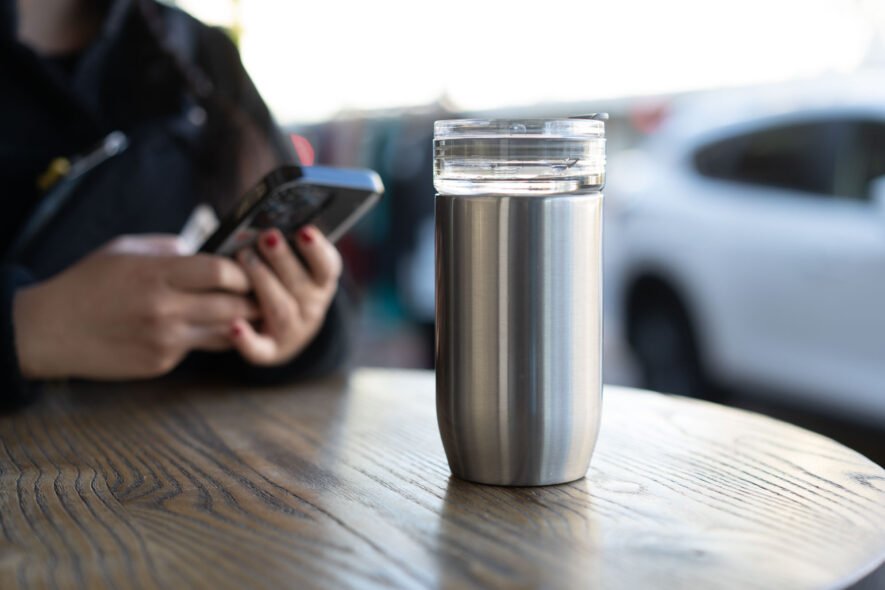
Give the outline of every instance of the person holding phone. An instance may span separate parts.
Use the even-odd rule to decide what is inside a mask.
[[[0,0],[0,191],[4,213],[0,225],[0,403],[7,406],[28,399],[39,382],[56,378],[123,379],[156,377],[167,373],[186,361],[267,381],[322,373],[340,366],[347,352],[346,307],[337,289],[343,263],[336,249],[314,226],[304,227],[293,237],[272,228],[263,232],[255,245],[230,258],[209,254],[184,255],[175,236],[197,203],[208,202],[223,211],[262,174],[282,163],[298,162],[241,65],[236,48],[223,32],[207,27],[179,10],[148,0]],[[44,204],[64,194],[64,209],[38,232],[27,233]],[[125,148],[108,149],[110,138],[125,137]]]

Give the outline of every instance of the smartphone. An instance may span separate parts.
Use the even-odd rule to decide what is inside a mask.
[[[200,248],[200,252],[231,256],[243,248],[254,245],[262,231],[275,227],[289,238],[303,225],[314,224],[330,241],[335,242],[378,202],[384,190],[380,177],[372,170],[316,166],[299,166],[289,165],[280,167],[266,175],[258,184],[245,194],[239,204]]]

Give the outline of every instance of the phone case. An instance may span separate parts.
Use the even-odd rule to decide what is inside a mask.
[[[331,241],[336,241],[377,202],[383,192],[383,186],[377,174],[370,170],[352,169],[315,166],[308,167],[284,166],[271,172],[245,195],[236,209],[199,250],[229,256],[255,242],[262,231],[276,226],[288,238],[302,226],[312,223]]]

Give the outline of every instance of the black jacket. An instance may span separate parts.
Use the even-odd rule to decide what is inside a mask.
[[[204,25],[175,8],[138,0],[111,1],[100,36],[68,67],[59,60],[45,60],[16,40],[15,0],[0,1],[0,254],[0,406],[13,404],[32,395],[35,385],[21,379],[15,354],[12,303],[17,289],[58,272],[122,233],[178,232],[197,203],[215,200],[219,177],[232,185],[230,160],[219,147],[237,140],[227,119],[239,116],[270,142],[281,161],[296,162],[294,155],[243,68],[236,48],[224,32]],[[232,368],[255,379],[278,379],[326,372],[343,362],[347,346],[343,301],[338,296],[317,339],[289,366],[272,369],[255,369],[231,355],[203,355],[184,364]],[[123,132],[129,147],[81,175],[70,175],[46,190],[38,188],[38,181],[53,160],[90,153],[112,132]],[[62,191],[64,204],[45,224],[34,226],[34,221]]]

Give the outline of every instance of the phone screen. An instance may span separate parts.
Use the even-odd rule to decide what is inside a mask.
[[[231,255],[255,242],[262,231],[276,227],[288,238],[304,225],[313,224],[331,241],[335,242],[380,199],[384,187],[374,171],[314,166],[306,167],[286,166],[273,171],[243,197],[238,207],[199,250],[224,255]]]

